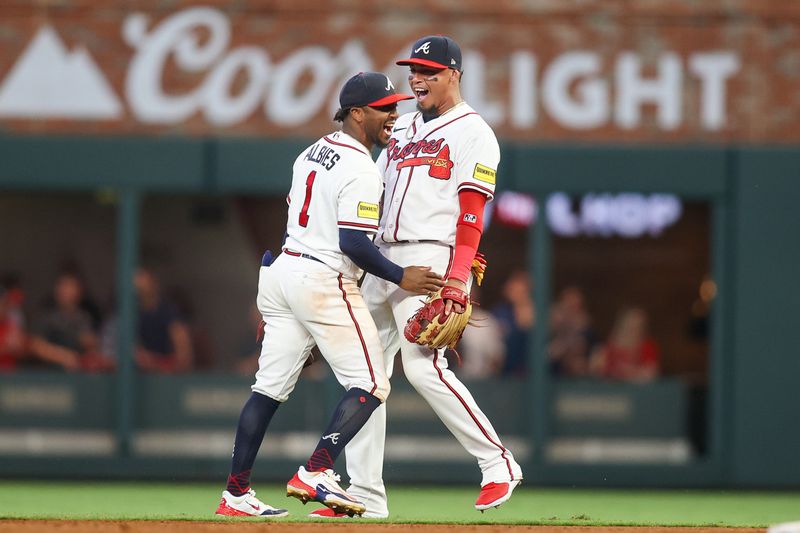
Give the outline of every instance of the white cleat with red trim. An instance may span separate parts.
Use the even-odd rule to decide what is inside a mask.
[[[296,474],[287,484],[287,495],[301,500],[304,504],[311,500],[321,503],[336,513],[342,513],[350,516],[363,514],[366,510],[365,505],[350,495],[337,484],[341,478],[330,469],[322,471],[307,471],[302,465]]]
[[[287,516],[289,512],[285,509],[277,509],[268,505],[256,498],[256,494],[253,489],[249,489],[246,493],[241,496],[235,496],[227,491],[223,491],[220,503],[215,513],[216,516],[223,517],[242,517],[265,518],[274,518]]]
[[[513,491],[520,482],[520,480],[513,480],[506,482],[491,482],[481,487],[481,491],[475,503],[475,508],[481,512],[494,507],[498,507],[510,499]]]

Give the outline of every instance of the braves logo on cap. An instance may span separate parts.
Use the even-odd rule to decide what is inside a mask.
[[[419,47],[414,50],[415,54],[420,52],[421,50],[425,55],[429,54],[430,50],[430,41],[427,41]]]
[[[361,72],[351,77],[345,84],[340,92],[339,99],[341,109],[363,106],[379,107],[393,104],[402,100],[413,99],[413,95],[397,94],[391,81],[385,74],[373,72]]]
[[[419,39],[411,46],[412,52],[411,57],[406,59],[401,59],[395,63],[399,65],[417,65],[430,68],[441,69],[450,68],[461,71],[462,57],[460,48],[456,42],[447,36],[435,35],[430,35]]]

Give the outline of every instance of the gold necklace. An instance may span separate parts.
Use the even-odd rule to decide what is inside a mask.
[[[446,111],[440,114],[439,117],[443,116],[448,113],[449,113],[465,103],[465,102],[462,98],[462,100],[455,104],[450,108]]]

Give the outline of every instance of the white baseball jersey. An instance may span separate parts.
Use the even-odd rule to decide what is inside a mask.
[[[500,155],[497,141],[489,126],[467,104],[460,104],[442,116],[424,123],[419,113],[406,114],[397,120],[389,145],[377,160],[378,167],[384,174],[385,192],[378,246],[384,257],[402,266],[413,264],[429,265],[440,274],[448,272],[452,265],[456,226],[460,212],[458,192],[464,189],[478,190],[492,198],[495,187],[495,176]],[[385,354],[394,354],[400,349],[405,377],[429,403],[439,417],[467,451],[475,457],[482,473],[482,486],[494,482],[518,482],[522,477],[521,469],[465,386],[449,368],[443,350],[432,350],[407,341],[403,335],[403,325],[421,306],[419,298],[378,277],[366,275],[362,287],[363,296],[377,327]],[[346,448],[347,468],[351,481],[348,491],[367,505],[366,517],[387,517],[389,512],[386,492],[382,477],[386,424],[386,409],[382,404]],[[394,357],[384,357],[387,376],[392,374]]]
[[[390,390],[377,329],[357,286],[360,270],[339,248],[338,228],[347,228],[375,232],[378,228],[379,200],[382,189],[381,177],[366,147],[345,133],[337,132],[322,138],[301,153],[294,163],[292,184],[288,199],[289,205],[285,249],[271,265],[260,267],[257,304],[264,322],[264,337],[254,391],[280,401],[286,400],[293,390],[310,350],[317,345],[340,383],[347,389],[359,387],[384,401]]]
[[[380,196],[382,192],[382,179],[368,150],[360,142],[340,131],[323,137],[298,156],[293,166],[292,184],[288,199],[289,205],[285,249],[292,253],[306,254],[312,256],[351,279],[359,279],[361,271],[339,248],[338,228],[345,228],[373,232],[378,230]]]
[[[385,177],[385,194],[379,234],[383,242],[420,241],[432,240],[454,246],[457,219],[460,214],[460,207],[457,198],[458,192],[465,189],[478,190],[493,199],[500,152],[496,137],[486,122],[467,103],[461,103],[439,117],[425,122],[419,112],[405,114],[397,120],[388,146],[381,154],[376,164]]]

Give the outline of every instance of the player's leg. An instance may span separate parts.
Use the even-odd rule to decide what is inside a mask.
[[[482,473],[481,492],[476,503],[476,509],[483,510],[498,506],[509,499],[513,490],[522,478],[522,472],[512,453],[503,444],[489,420],[480,408],[471,393],[447,366],[447,362],[442,350],[431,351],[414,345],[402,348],[404,371],[409,382],[428,402],[439,417],[464,448],[476,458]]]
[[[338,478],[332,471],[336,459],[389,393],[389,385],[377,330],[355,282],[321,265],[319,270],[308,274],[301,283],[313,291],[313,296],[302,300],[292,299],[292,309],[312,335],[338,380],[346,390],[335,410],[330,422],[308,462],[287,485],[287,493],[304,501],[314,499],[337,511],[361,515],[365,510],[363,503],[352,497],[337,485]]]
[[[434,351],[409,342],[404,337],[400,341],[404,373],[411,384],[428,402],[443,422],[469,453],[476,458],[482,473],[482,486],[491,489],[504,483],[508,484],[499,498],[507,497],[522,477],[521,469],[511,453],[502,443],[490,422],[468,390],[448,367],[442,351]],[[397,328],[403,330],[407,320],[422,305],[417,297],[407,297],[394,303],[393,310]],[[437,259],[429,259],[434,267],[449,259],[449,250],[440,247]],[[407,251],[423,257],[430,254],[431,245],[414,245],[421,250]],[[498,498],[493,498],[488,503],[495,502]]]
[[[241,411],[237,428],[228,483],[216,514],[226,516],[284,516],[288,513],[282,509],[275,509],[258,500],[250,486],[250,474],[268,425],[281,402],[286,400],[294,386],[307,356],[314,344],[311,336],[282,302],[276,276],[281,265],[277,265],[270,268],[262,268],[260,275],[258,303],[265,321],[261,355],[252,394]]]
[[[345,451],[348,475],[350,479],[349,493],[365,503],[367,511],[363,516],[371,518],[384,518],[388,516],[388,508],[387,497],[382,476],[383,470],[386,427],[386,403],[383,402],[347,446]],[[376,326],[381,345],[383,347],[387,376],[391,377],[395,355],[399,349],[399,336],[388,300],[388,292],[396,287],[381,279],[367,274],[361,288],[361,293]],[[314,516],[329,516],[331,513],[315,512]]]

